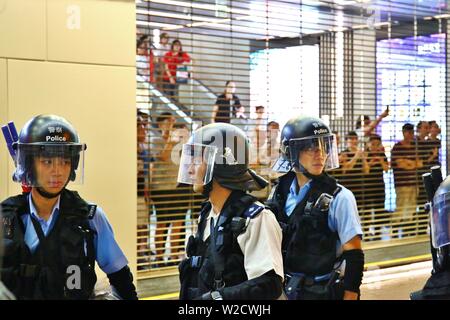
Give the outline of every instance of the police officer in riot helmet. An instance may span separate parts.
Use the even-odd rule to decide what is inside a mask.
[[[359,299],[359,286],[362,280],[364,257],[361,247],[362,230],[359,219],[355,198],[351,191],[338,184],[335,179],[327,174],[325,170],[334,169],[339,166],[336,140],[329,127],[321,119],[301,116],[290,119],[282,129],[280,147],[280,157],[273,167],[275,171],[285,173],[280,178],[267,203],[275,214],[283,230],[283,259],[285,275],[285,288],[288,299],[297,300],[320,299]]]
[[[431,231],[431,246],[433,262],[433,268],[432,273],[422,290],[411,294],[411,299],[416,300],[428,300],[435,299],[446,300],[450,299],[450,176],[446,176],[448,177],[440,184],[435,193],[433,198],[430,217]]]
[[[13,176],[13,180],[31,188],[31,191],[4,200],[0,205],[3,213],[2,238],[5,251],[3,265],[0,270],[2,280],[18,299],[93,299],[93,290],[96,283],[95,260],[106,274],[113,289],[122,299],[138,299],[127,260],[114,238],[111,227],[102,209],[82,199],[79,194],[66,188],[69,182],[81,183],[83,178],[85,144],[80,142],[78,135],[73,126],[64,118],[54,115],[39,115],[28,121],[20,132],[18,141],[13,144],[16,154],[16,169]]]
[[[203,205],[200,213],[197,233],[189,239],[187,247],[187,258],[182,261],[179,266],[181,287],[180,292],[180,299],[226,300],[233,299],[277,299],[282,297],[282,287],[283,271],[281,251],[281,230],[272,212],[268,210],[246,191],[262,190],[268,183],[248,167],[249,159],[249,140],[241,129],[229,124],[219,123],[205,126],[195,131],[188,142],[183,145],[178,180],[181,183],[193,185],[194,192],[201,193],[208,199]]]

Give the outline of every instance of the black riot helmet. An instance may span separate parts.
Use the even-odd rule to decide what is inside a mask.
[[[188,184],[209,185],[213,178],[222,186],[229,189],[247,191],[260,190],[267,186],[267,181],[255,173],[253,170],[249,169],[249,140],[243,131],[235,126],[225,123],[214,123],[202,127],[194,132],[187,143],[183,145],[178,177],[178,182]]]
[[[450,269],[450,176],[448,176],[440,185],[433,198],[433,205],[430,219],[431,229],[432,246],[437,250],[437,262],[440,268],[448,270]]]
[[[320,149],[326,156],[325,170],[331,170],[339,167],[337,145],[335,136],[327,125],[321,119],[312,117],[303,116],[299,116],[291,119],[286,123],[281,132],[280,153],[280,157],[277,162],[273,165],[273,170],[279,172],[288,172],[292,170],[299,172],[311,177],[315,177],[309,174],[299,161],[300,152],[308,151],[312,151]]]
[[[27,122],[20,132],[18,141],[13,144],[16,154],[16,169],[13,176],[13,180],[27,186],[36,187],[42,187],[37,180],[34,164],[35,157],[52,158],[58,158],[70,160],[71,168],[69,179],[66,184],[70,181],[75,181],[82,184],[84,165],[84,151],[86,148],[86,144],[80,143],[78,135],[73,126],[65,119],[59,116],[53,115],[38,115]]]

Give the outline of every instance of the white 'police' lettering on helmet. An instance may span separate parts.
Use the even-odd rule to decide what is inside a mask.
[[[64,142],[66,141],[66,137],[56,136],[46,136],[46,142],[50,141],[53,142],[57,141],[60,142]]]
[[[321,134],[328,133],[328,130],[324,128],[318,130],[314,130],[314,134],[316,135],[317,134]]]

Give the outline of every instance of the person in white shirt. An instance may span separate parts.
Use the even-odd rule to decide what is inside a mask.
[[[267,181],[249,168],[249,140],[241,129],[227,123],[216,123],[207,125],[197,130],[183,147],[178,178],[178,182],[193,185],[194,192],[203,194],[208,200],[201,209],[197,234],[189,239],[186,251],[188,258],[182,261],[179,267],[181,284],[180,299],[221,300],[277,299],[283,298],[282,283],[284,275],[281,250],[282,232],[273,213],[247,192],[260,190],[267,186]]]
[[[155,68],[155,77],[157,86],[162,87],[163,77],[165,70],[163,59],[163,58],[166,53],[170,51],[171,47],[170,43],[169,42],[170,36],[166,33],[162,33],[160,36],[160,42],[155,44],[155,50],[153,51],[154,55],[153,56]]]

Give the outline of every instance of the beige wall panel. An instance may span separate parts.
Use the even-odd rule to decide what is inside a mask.
[[[77,62],[135,66],[135,1],[75,0],[48,0],[48,59],[56,61],[70,61]]]
[[[46,4],[45,0],[0,0],[0,57],[7,57],[44,60],[46,56]]]
[[[0,125],[5,125],[9,121],[8,117],[7,108],[7,65],[5,59],[0,59]],[[2,134],[0,145],[0,199],[5,199],[7,195],[7,183],[9,175],[8,174],[8,162],[10,161],[10,157],[8,152]]]
[[[18,127],[22,127],[26,121],[37,114],[46,113],[54,113],[65,117],[77,128],[81,141],[87,143],[85,163],[85,183],[81,186],[69,185],[69,189],[77,189],[83,198],[96,203],[104,209],[113,227],[117,240],[131,263],[130,267],[135,271],[136,261],[136,175],[135,69],[130,67],[121,67],[12,60],[8,60],[8,74],[9,114]],[[15,187],[11,181],[10,190]]]

